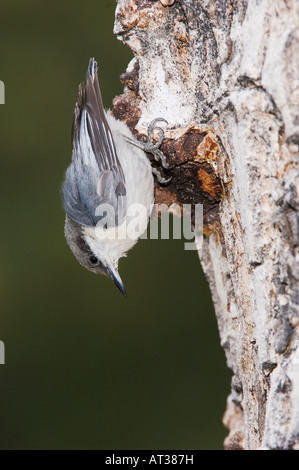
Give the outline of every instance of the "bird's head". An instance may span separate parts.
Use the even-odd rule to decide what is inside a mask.
[[[80,264],[93,273],[105,275],[111,278],[111,279],[118,289],[126,296],[126,292],[118,271],[118,263],[119,259],[111,243],[104,243],[105,249],[100,249],[100,254],[96,248],[96,244],[92,242],[94,241],[91,236],[86,235],[85,228],[73,220],[66,216],[65,225],[65,238],[72,252]]]

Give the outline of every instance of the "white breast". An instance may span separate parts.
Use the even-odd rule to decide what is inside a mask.
[[[124,123],[115,119],[108,111],[106,115],[108,123],[112,132],[117,154],[124,172],[127,200],[127,216],[120,226],[104,231],[101,229],[87,227],[84,232],[86,240],[95,255],[104,262],[108,264],[112,264],[117,267],[119,258],[125,256],[127,251],[133,247],[142,233],[146,229],[154,200],[154,182],[152,172],[151,165],[144,152],[126,141],[123,136],[134,139],[133,135]]]

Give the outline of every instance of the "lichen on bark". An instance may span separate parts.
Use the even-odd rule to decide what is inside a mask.
[[[121,78],[125,87],[124,94],[115,98],[113,114],[126,122],[138,139],[145,139],[147,124],[159,116],[166,119],[168,124],[161,150],[171,165],[165,176],[172,176],[171,182],[166,188],[156,184],[156,203],[202,203],[204,210],[204,240],[199,255],[211,288],[222,346],[225,351],[228,365],[233,371],[232,387],[224,420],[230,431],[225,443],[226,448],[262,449],[296,449],[299,445],[299,347],[298,343],[299,303],[299,237],[298,208],[299,82],[298,67],[299,5],[295,0],[215,0],[154,1],[146,0],[118,0],[114,32],[134,53],[134,58]]]

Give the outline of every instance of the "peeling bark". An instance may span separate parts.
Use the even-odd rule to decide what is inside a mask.
[[[298,68],[299,4],[294,0],[214,0],[175,0],[118,0],[114,34],[133,50],[135,56],[121,78],[125,86],[124,94],[115,98],[113,112],[116,117],[125,121],[139,139],[146,139],[147,124],[160,116],[169,122],[161,149],[173,167],[164,175],[173,177],[167,188],[156,185],[156,203],[202,203],[204,210],[204,241],[199,253],[211,290],[218,322],[221,341],[228,363],[234,374],[224,422],[230,430],[224,446],[229,449],[299,449],[299,347],[298,343],[299,303],[299,226],[298,211],[299,81]]]

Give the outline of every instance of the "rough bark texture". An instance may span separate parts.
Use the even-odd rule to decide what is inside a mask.
[[[169,121],[162,150],[174,167],[165,174],[173,178],[167,187],[156,186],[156,202],[204,203],[204,241],[199,255],[210,285],[218,321],[221,342],[226,354],[228,366],[233,370],[232,388],[223,420],[230,430],[224,446],[229,449],[299,449],[299,443],[299,288],[299,225],[298,220],[299,198],[298,154],[299,136],[299,121],[298,28],[299,6],[297,0],[175,0],[119,0],[116,11],[115,34],[133,50],[135,56],[122,78],[125,88],[124,95],[115,98],[113,111],[116,117],[126,121],[138,138],[144,139],[148,123],[159,116]]]

